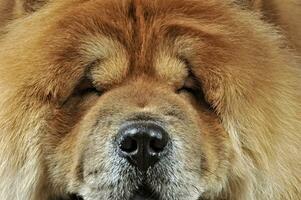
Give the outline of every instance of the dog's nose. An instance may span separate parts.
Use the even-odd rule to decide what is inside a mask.
[[[146,171],[150,167],[154,165],[161,157],[169,141],[169,137],[166,131],[160,126],[152,122],[132,122],[125,125],[120,129],[118,136],[119,152],[121,156],[129,160],[129,162],[137,167],[142,171]]]

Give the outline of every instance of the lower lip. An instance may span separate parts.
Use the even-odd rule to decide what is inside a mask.
[[[130,200],[158,200],[158,199],[154,193],[147,187],[144,186],[140,188],[136,193]]]
[[[156,194],[155,194],[147,187],[144,186],[140,188],[130,199],[131,200],[157,200],[159,199]],[[73,194],[74,195],[70,195],[70,200],[83,200],[83,198],[77,195]]]
[[[71,194],[69,198],[71,199],[69,200],[83,200],[83,198],[77,195],[73,194],[72,195]]]
[[[155,199],[143,196],[139,195],[135,195],[131,200],[155,200]]]

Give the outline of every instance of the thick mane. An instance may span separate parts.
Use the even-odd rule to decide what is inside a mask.
[[[227,162],[217,161],[211,165],[221,167],[212,172],[211,184],[204,193],[205,198],[211,199],[252,200],[301,200],[301,69],[297,53],[299,46],[297,34],[286,37],[293,28],[295,22],[289,23],[289,31],[282,35],[274,26],[263,21],[263,15],[249,10],[254,4],[257,9],[265,10],[267,5],[256,2],[243,9],[231,1],[219,2],[212,0],[202,2],[193,0],[113,1],[51,1],[48,6],[45,1],[19,1],[15,4],[5,0],[0,0],[0,72],[0,199],[32,200],[49,199],[63,194],[67,190],[77,184],[60,187],[49,182],[58,179],[63,182],[73,178],[62,173],[60,177],[50,171],[47,161],[51,156],[44,146],[49,145],[49,150],[71,130],[75,130],[85,114],[74,115],[72,108],[65,112],[58,111],[74,92],[74,87],[88,70],[81,66],[87,66],[96,71],[93,64],[102,62],[101,71],[94,74],[90,73],[88,79],[96,78],[103,80],[103,91],[110,86],[112,79],[119,87],[124,76],[130,74],[138,80],[148,77],[139,87],[145,90],[145,96],[131,92],[131,101],[137,94],[140,107],[144,107],[148,97],[165,99],[165,93],[158,95],[153,94],[152,87],[157,87],[164,91],[167,87],[159,87],[159,80],[163,77],[171,81],[192,74],[199,90],[203,90],[202,99],[212,107],[213,115],[204,114],[205,118],[215,117],[208,129],[216,130],[223,129],[227,136],[208,133],[207,137],[214,141],[212,149],[223,152],[216,157],[222,161],[222,155],[227,155]],[[88,59],[99,57],[95,62],[87,62],[83,57],[86,52],[93,53]],[[218,147],[218,142],[221,138],[230,140],[225,146]],[[69,144],[71,154],[80,150]],[[51,131],[57,131],[49,143],[48,138]],[[59,169],[59,161],[50,164]],[[124,87],[130,87],[131,78],[127,81]],[[62,156],[68,165],[72,160]],[[170,72],[179,75],[175,78],[169,76]],[[64,152],[64,148],[53,148],[59,152]],[[284,23],[284,19],[280,18],[274,22]],[[93,51],[98,48],[102,50],[98,54]],[[165,68],[159,69],[158,65],[163,63]],[[116,99],[116,105],[125,103]],[[74,142],[77,138],[66,137]],[[221,171],[222,176],[213,175]],[[130,70],[122,68],[128,65]],[[107,112],[114,110],[108,107]]]

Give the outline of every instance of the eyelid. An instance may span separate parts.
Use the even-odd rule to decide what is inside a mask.
[[[95,86],[95,85],[89,76],[86,76],[81,80],[79,82],[74,89],[74,90],[71,96],[84,96],[93,92],[97,93],[99,96],[102,92],[102,90],[101,90]]]
[[[196,86],[197,79],[196,79],[194,74],[192,70],[192,65],[190,61],[185,57],[183,56],[179,56],[179,58],[185,65],[187,72],[187,76],[184,82],[183,88],[184,86],[185,88],[185,84],[187,87],[192,87],[192,88]]]
[[[101,93],[102,95],[102,91],[98,89],[94,86],[93,82],[90,77],[86,74],[73,86],[72,91],[68,92],[68,95],[61,99],[57,106],[58,110],[59,109],[63,107],[72,99],[76,97],[83,96],[85,96],[85,94],[93,92],[97,92],[99,96]]]
[[[190,91],[196,90],[198,89],[198,85],[199,85],[196,79],[192,73],[193,72],[189,72],[189,73],[184,82],[183,81],[183,85],[178,89],[178,91],[185,90],[183,89],[188,90],[192,90]]]
[[[87,88],[89,88],[94,87],[92,81],[90,79],[86,78],[82,79],[84,80],[81,80],[79,84],[78,84],[76,88],[78,91],[85,90]]]
[[[196,84],[194,78],[191,76],[187,77],[187,78],[184,83],[183,87],[187,88],[191,88],[192,89],[196,88]]]

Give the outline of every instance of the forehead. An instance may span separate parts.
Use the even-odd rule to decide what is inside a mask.
[[[99,68],[98,77],[107,78],[108,83],[113,76],[121,79],[123,75],[128,72],[141,74],[145,73],[153,75],[158,75],[169,80],[179,80],[187,74],[184,60],[188,59],[186,55],[194,55],[193,50],[200,48],[207,42],[216,41],[215,36],[220,34],[220,27],[213,24],[218,22],[223,14],[220,3],[201,1],[164,0],[164,1],[152,0],[113,0],[109,1],[101,0],[93,0],[88,1],[79,1],[76,3],[66,3],[60,18],[56,23],[56,28],[50,41],[51,43],[50,47],[54,48],[51,56],[55,61],[68,63],[73,62],[87,65],[96,60],[103,61]],[[110,69],[106,68],[110,65]]]

